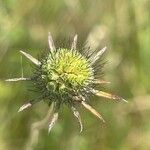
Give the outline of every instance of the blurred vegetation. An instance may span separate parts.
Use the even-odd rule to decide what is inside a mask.
[[[37,150],[47,150],[51,149],[56,150],[122,150],[150,150],[150,122],[149,118],[150,112],[150,23],[150,1],[148,0],[66,0],[34,0],[30,1],[22,0],[0,0],[0,91],[0,150],[20,150],[24,149],[31,150],[32,148],[27,147],[30,135],[31,124],[41,119],[45,116],[48,109],[47,105],[43,102],[39,103],[32,108],[18,114],[17,111],[22,104],[35,96],[35,94],[27,90],[31,86],[26,82],[10,83],[3,82],[6,78],[21,77],[21,64],[19,50],[23,50],[30,53],[35,57],[44,50],[48,48],[47,39],[48,31],[51,31],[57,46],[66,45],[70,45],[67,43],[77,32],[79,39],[78,47],[81,47],[87,39],[93,49],[100,48],[106,45],[108,48],[106,59],[108,62],[105,69],[105,78],[111,82],[110,86],[106,86],[107,90],[122,96],[130,102],[128,104],[122,103],[118,103],[104,99],[92,97],[90,102],[96,109],[102,113],[107,123],[103,124],[96,118],[82,108],[80,110],[84,125],[84,130],[80,135],[77,122],[70,110],[66,107],[62,108],[58,122],[49,135],[46,128],[41,130],[38,143],[32,147]],[[24,76],[29,76],[32,72],[31,64],[23,57]]]

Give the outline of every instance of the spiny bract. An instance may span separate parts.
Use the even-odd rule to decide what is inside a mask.
[[[94,74],[94,65],[97,61],[103,54],[106,50],[106,46],[96,54],[92,54],[91,56],[87,58],[79,53],[76,48],[77,42],[77,34],[74,38],[70,49],[62,48],[56,49],[50,33],[49,32],[48,41],[50,50],[46,56],[40,60],[38,60],[26,52],[20,51],[23,55],[33,63],[36,67],[32,77],[28,78],[22,78],[24,77],[19,78],[7,79],[6,81],[24,81],[28,80],[33,82],[34,87],[38,90],[41,96],[40,96],[39,100],[34,100],[27,103],[20,107],[19,112],[31,106],[38,101],[44,99],[48,99],[49,104],[53,105],[53,115],[50,123],[49,124],[49,131],[51,130],[58,118],[58,112],[61,105],[65,104],[69,106],[73,112],[73,113],[78,120],[80,125],[80,133],[83,128],[80,115],[76,108],[76,104],[81,104],[92,113],[99,118],[104,122],[104,120],[100,114],[93,108],[88,103],[86,99],[87,95],[91,93],[101,97],[104,97],[110,99],[121,100],[126,101],[123,99],[115,95],[93,89],[93,85],[98,84],[104,84],[109,82],[102,80],[96,78]]]

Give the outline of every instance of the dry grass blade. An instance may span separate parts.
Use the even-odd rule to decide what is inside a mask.
[[[91,107],[93,106],[91,106],[84,101],[81,102],[83,106],[87,109],[93,114],[104,122],[105,122],[105,121],[101,115],[100,116],[100,112],[99,114],[94,108]]]
[[[99,59],[101,55],[104,55],[102,54],[106,51],[107,47],[105,47],[99,51],[95,56],[90,58],[91,64],[92,65]]]
[[[95,79],[93,82],[95,84],[110,84],[110,82],[108,81]]]
[[[117,100],[123,100],[125,102],[129,102],[127,101],[121,97],[120,97],[116,95],[105,92],[92,89],[91,92],[97,96],[98,96],[110,99]]]
[[[23,110],[28,108],[32,106],[32,105],[29,101],[29,103],[23,105],[19,108],[18,112],[24,111]]]
[[[80,115],[78,111],[77,111],[75,107],[71,107],[72,110],[75,117],[77,118],[80,125],[80,134],[82,132],[83,128],[83,127]]]
[[[58,118],[58,113],[54,113],[52,117],[51,121],[49,125],[48,133],[50,133],[50,132],[52,128],[55,124]]]
[[[43,119],[32,124],[31,127],[30,135],[27,142],[25,150],[31,150],[35,149],[36,146],[39,140],[39,134],[40,130],[47,126],[48,123],[52,115],[54,108],[54,103],[52,103],[47,113],[47,114]]]
[[[54,44],[50,31],[48,34],[48,42],[50,50],[52,51],[56,49]]]
[[[77,45],[77,36],[78,38],[77,33],[74,37],[71,47],[71,50],[75,50]]]
[[[42,63],[35,58],[29,54],[23,51],[20,51],[21,53],[33,63],[38,66],[42,65],[40,64]]]
[[[13,78],[11,79],[7,79],[4,81],[11,82],[24,81],[32,80],[30,79],[32,78]]]

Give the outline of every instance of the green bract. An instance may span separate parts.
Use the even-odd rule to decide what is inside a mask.
[[[35,70],[32,77],[26,78],[23,77],[19,78],[8,79],[5,81],[18,81],[27,80],[32,81],[34,86],[38,91],[39,95],[40,95],[38,99],[29,102],[20,107],[19,112],[31,106],[40,100],[48,100],[49,104],[53,106],[53,113],[52,118],[49,125],[49,132],[53,126],[58,118],[59,107],[60,108],[62,104],[67,104],[71,109],[73,113],[78,120],[80,124],[80,130],[81,132],[83,128],[80,115],[76,108],[76,104],[80,104],[90,111],[92,113],[99,118],[104,122],[102,117],[92,106],[88,104],[87,100],[88,94],[94,94],[98,96],[103,97],[110,99],[121,100],[126,101],[123,99],[115,95],[94,89],[95,85],[100,84],[98,85],[110,83],[101,79],[100,79],[95,76],[95,71],[94,66],[101,57],[104,52],[106,51],[106,47],[99,51],[100,52],[90,54],[88,57],[84,56],[78,52],[76,47],[77,43],[77,35],[75,36],[70,49],[63,48],[55,49],[54,43],[50,34],[49,33],[48,40],[50,50],[48,52],[45,57],[40,60],[38,60],[26,52],[20,51],[25,57],[35,64]],[[102,65],[100,64],[98,68],[101,70]]]

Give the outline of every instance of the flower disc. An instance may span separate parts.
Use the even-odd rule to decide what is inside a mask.
[[[80,53],[75,50],[70,50],[61,48],[55,51],[51,51],[47,56],[45,59],[43,59],[40,70],[41,73],[38,75],[38,79],[40,79],[40,83],[42,83],[42,85],[46,86],[46,90],[50,92],[52,91],[55,92],[64,93],[75,90],[80,90],[86,87],[90,82],[93,77],[93,72],[91,68],[87,59],[83,57]]]

